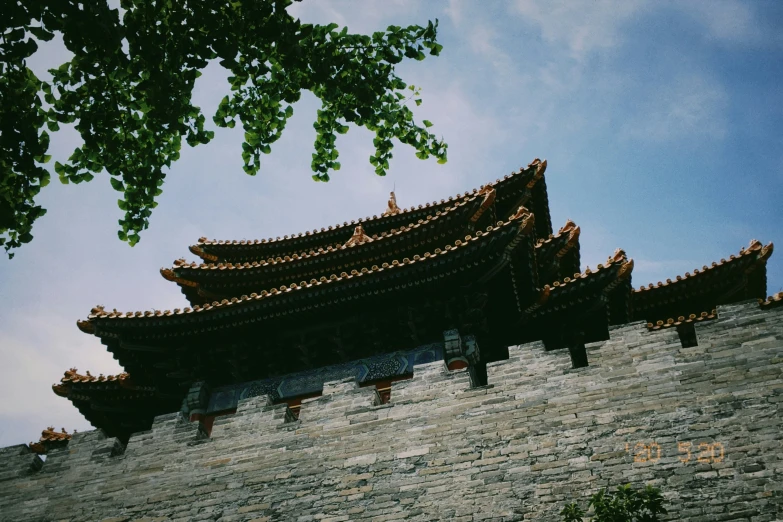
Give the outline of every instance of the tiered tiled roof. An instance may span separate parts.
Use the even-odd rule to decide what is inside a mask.
[[[362,225],[369,235],[377,234],[414,223],[449,207],[464,199],[473,198],[490,188],[497,192],[496,203],[502,207],[502,212],[492,217],[497,220],[514,212],[519,206],[526,205],[536,214],[541,237],[546,237],[552,232],[546,190],[543,178],[547,162],[536,159],[527,166],[481,188],[434,202],[403,209],[400,213],[389,215],[377,215],[301,233],[260,240],[212,240],[202,237],[197,244],[190,247],[192,253],[209,262],[250,262],[296,254],[300,254],[321,248],[342,246],[349,239],[357,225]]]
[[[438,279],[462,272],[458,266],[450,267],[466,256],[477,257],[488,253],[489,248],[510,244],[517,235],[532,233],[533,223],[529,213],[522,213],[489,227],[484,232],[480,231],[430,252],[363,268],[304,281],[210,303],[181,309],[137,311],[124,313],[115,311],[109,313],[102,307],[94,307],[86,322],[82,321],[78,324],[83,331],[100,335],[132,326],[136,323],[153,331],[163,329],[173,323],[190,324],[205,331],[215,328],[202,323],[206,320],[195,317],[202,314],[210,318],[231,317],[232,322],[221,327],[232,327],[240,316],[248,315],[247,321],[254,322],[275,316],[297,313],[301,308],[295,306],[297,301],[307,300],[307,309],[333,304],[327,297],[336,292],[356,292],[356,297],[385,290],[381,289],[386,280],[392,280],[406,274],[397,275],[398,271],[407,271],[411,274],[420,274]],[[165,337],[173,335],[191,335],[195,330],[189,329],[161,334]],[[484,262],[493,258],[487,257],[474,262]]]
[[[121,312],[98,306],[78,326],[83,331],[97,336],[128,373],[99,378],[70,370],[53,390],[72,401],[94,425],[123,436],[149,425],[154,415],[176,410],[194,381],[224,387],[329,367],[443,341],[443,331],[455,329],[475,340],[480,348],[475,370],[479,376],[486,363],[507,357],[507,346],[541,339],[549,349],[580,346],[571,356],[583,359],[584,343],[607,338],[609,326],[643,318],[651,330],[686,325],[713,317],[716,305],[765,296],[765,263],[773,248],[755,241],[738,255],[669,281],[634,291],[631,286],[632,262],[621,249],[594,270],[580,267],[580,229],[571,219],[553,235],[544,175],[547,161],[535,160],[526,168],[473,191],[431,204],[399,210],[393,195],[384,214],[283,238],[255,241],[213,241],[202,238],[190,249],[205,262],[175,261],[173,267],[160,270],[164,278],[178,283],[192,306],[175,309]],[[763,302],[761,306],[778,306],[783,294]]]
[[[422,255],[427,251],[469,236],[480,219],[495,199],[495,190],[490,188],[467,197],[414,223],[368,236],[358,224],[353,235],[345,244],[333,246],[329,245],[305,252],[242,263],[223,262],[215,263],[188,263],[184,260],[175,260],[174,267],[161,269],[164,278],[178,283],[192,304],[205,304],[216,299],[220,300],[234,296],[256,292],[295,280],[315,278],[374,265],[396,255]]]

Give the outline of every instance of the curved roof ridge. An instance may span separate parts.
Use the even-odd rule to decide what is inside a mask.
[[[564,288],[570,285],[576,284],[583,280],[588,280],[597,276],[594,274],[604,273],[609,269],[613,267],[618,267],[615,281],[605,289],[610,290],[617,284],[624,279],[630,276],[634,266],[634,259],[628,259],[622,249],[616,249],[614,256],[609,257],[605,263],[597,265],[596,269],[592,270],[588,265],[583,272],[573,274],[573,277],[566,277],[561,280],[555,281],[551,284],[546,284],[538,290],[538,295],[533,304],[523,310],[523,314],[528,315],[534,312],[539,308],[546,305],[552,295],[557,295]]]
[[[658,281],[657,285],[650,283],[646,286],[642,285],[637,289],[632,292],[639,293],[664,287],[693,278],[699,275],[710,271],[715,268],[729,264],[734,261],[750,255],[757,255],[759,261],[765,262],[773,252],[774,244],[771,242],[765,246],[759,241],[753,238],[747,248],[741,248],[738,255],[730,255],[728,260],[723,258],[718,262],[712,262],[711,266],[704,265],[701,270],[697,268],[690,272],[686,272],[684,276],[677,275],[675,280],[667,279],[665,283]]]
[[[270,257],[265,260],[259,260],[252,262],[237,263],[225,262],[195,263],[197,262],[188,263],[183,259],[176,260],[173,268],[161,268],[161,272],[165,279],[172,280],[167,273],[177,269],[192,269],[215,270],[256,268],[303,260],[335,252],[349,250],[360,245],[344,244],[339,246],[330,245],[325,248],[311,249],[300,254]],[[432,222],[436,221],[462,206],[476,199],[477,195],[456,202],[456,204],[416,222],[401,226],[400,228],[378,234],[374,234],[368,237],[374,242],[396,236],[421,227]],[[476,212],[483,212],[481,208]]]
[[[116,375],[105,376],[101,373],[97,377],[93,375],[88,371],[84,374],[80,374],[76,368],[71,368],[64,372],[64,376],[61,378],[60,383],[52,384],[52,389],[56,394],[64,397],[68,395],[68,390],[71,384],[94,383],[115,383],[123,385],[130,385],[130,376],[126,371]],[[94,327],[92,330],[86,333],[94,333]],[[103,307],[97,307],[92,310],[96,310]],[[80,329],[84,330],[80,324]]]
[[[536,248],[547,246],[556,240],[560,239],[567,235],[566,244],[557,252],[556,257],[562,257],[577,244],[581,233],[581,228],[577,225],[571,219],[567,219],[566,223],[559,230],[557,234],[550,234],[548,238],[544,239],[539,239],[536,244]]]
[[[699,314],[691,314],[687,317],[683,316],[679,316],[676,318],[669,318],[665,320],[659,320],[655,323],[649,322],[645,326],[650,330],[658,330],[672,327],[676,327],[682,324],[692,323],[706,320],[715,319],[717,316],[717,312],[715,308],[710,312],[702,312]]]
[[[486,187],[494,188],[503,181],[522,174],[532,168],[536,168],[534,178],[527,184],[530,188],[543,176],[547,165],[547,161],[536,158],[527,167],[521,168],[495,181],[476,189],[444,199],[402,209],[400,213],[388,215],[375,215],[344,222],[340,224],[320,228],[320,232],[316,229],[295,234],[280,236],[273,238],[250,240],[245,239],[239,240],[211,240],[205,237],[200,237],[196,245],[190,246],[191,252],[202,257],[200,253],[195,253],[194,249],[215,258],[217,261],[217,256],[204,252],[201,246],[226,245],[248,245],[269,244],[335,230],[346,228],[350,226],[361,225],[371,221],[399,217],[411,212],[425,209],[452,201],[458,201],[477,194]]]

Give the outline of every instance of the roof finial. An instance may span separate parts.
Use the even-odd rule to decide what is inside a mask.
[[[401,213],[401,209],[398,207],[396,199],[395,190],[391,191],[389,199],[387,204],[387,208],[383,214],[383,216],[388,216],[395,215]]]

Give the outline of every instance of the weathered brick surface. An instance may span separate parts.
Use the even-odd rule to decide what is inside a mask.
[[[5,520],[98,520],[123,522],[148,520],[292,521],[558,520],[557,513],[569,499],[584,498],[599,487],[626,483],[658,485],[666,493],[672,520],[711,521],[737,520],[759,522],[783,519],[783,309],[762,312],[754,303],[719,308],[719,319],[697,325],[698,347],[682,348],[675,331],[648,332],[640,323],[613,329],[610,341],[588,345],[589,367],[572,370],[567,350],[548,352],[539,343],[510,349],[510,360],[489,365],[487,387],[471,390],[466,372],[447,372],[440,362],[416,367],[414,379],[394,384],[391,405],[377,405],[375,391],[346,382],[330,383],[322,397],[304,401],[299,421],[290,421],[284,406],[268,406],[265,397],[243,401],[235,415],[217,419],[211,437],[176,414],[157,418],[151,431],[134,435],[126,448],[96,432],[78,433],[66,448],[51,453],[42,468],[25,446],[0,449],[0,519]]]

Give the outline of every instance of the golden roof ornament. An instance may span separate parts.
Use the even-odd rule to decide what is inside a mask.
[[[629,259],[627,262],[623,263],[617,273],[617,278],[620,279],[630,276],[634,266],[634,262],[633,259]]]
[[[352,237],[343,245],[346,247],[362,244],[366,242],[371,242],[374,240],[366,235],[362,225],[357,225],[354,231]]]
[[[520,206],[516,212],[516,213],[512,215],[509,219],[511,220],[520,219],[524,217],[525,216],[530,214],[530,211],[524,206]]]
[[[383,216],[388,216],[395,215],[401,213],[401,209],[397,205],[395,192],[391,190],[389,199],[387,205],[387,209],[384,211]]]
[[[69,441],[76,432],[75,429],[71,435],[63,428],[58,433],[52,425],[42,431],[41,437],[38,442],[32,442],[28,445],[32,451],[40,455],[45,454],[49,448],[47,447],[47,443],[60,443]]]
[[[567,219],[566,224],[558,230],[558,235],[560,235],[564,233],[573,231],[575,229],[579,227],[570,219]]]
[[[607,259],[607,264],[617,263],[621,262],[626,258],[626,254],[623,249],[617,248],[612,256]]]

